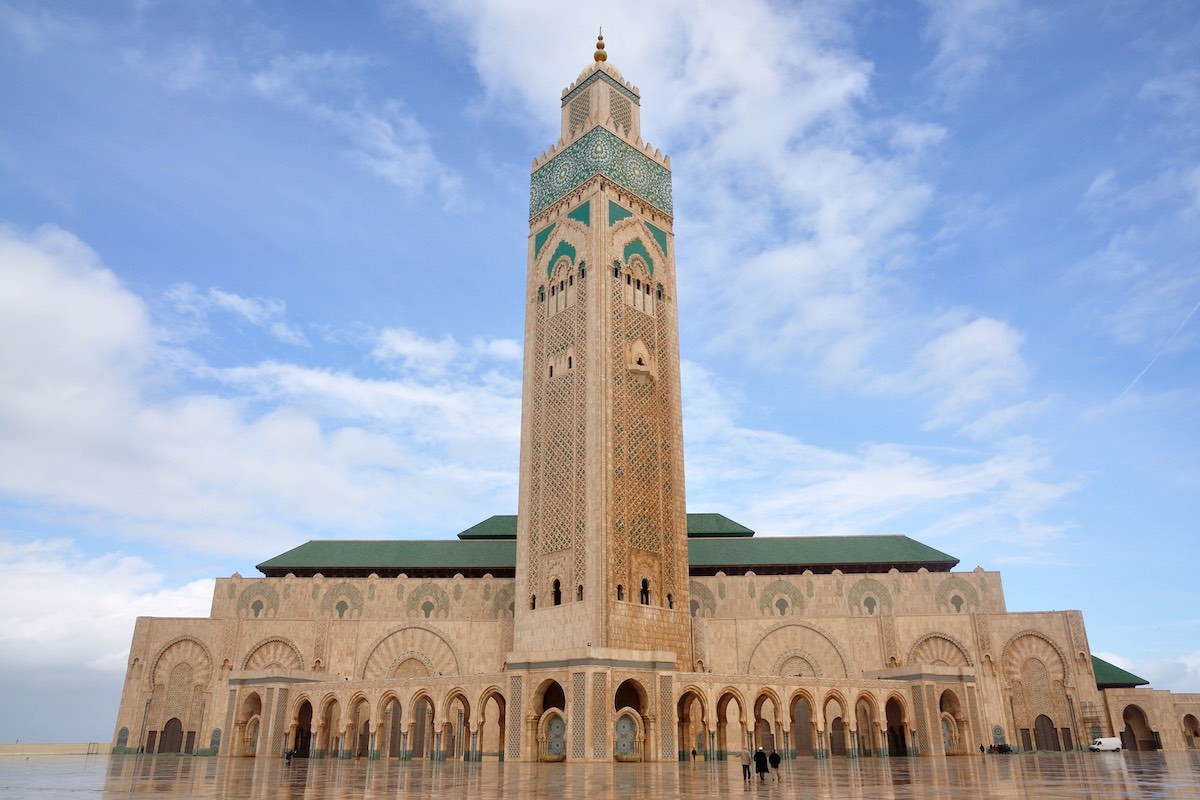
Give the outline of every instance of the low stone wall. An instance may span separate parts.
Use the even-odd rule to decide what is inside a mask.
[[[108,743],[89,742],[85,743],[18,743],[12,744],[0,744],[0,756],[15,755],[87,755],[107,753],[112,749]]]

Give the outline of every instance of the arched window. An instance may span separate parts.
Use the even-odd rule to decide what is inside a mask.
[[[546,292],[544,286],[540,286],[538,289],[538,302],[541,303],[545,301],[546,297]]]
[[[251,607],[253,617],[258,618],[262,613],[265,607],[262,600],[255,600]]]
[[[552,589],[552,604],[555,606],[561,605],[562,597],[560,580],[553,580]]]
[[[617,601],[624,601],[624,592],[623,585],[617,585],[616,590]]]
[[[650,605],[650,583],[648,579],[644,578],[641,583],[640,600],[641,604],[646,605]]]
[[[667,596],[667,604],[669,609],[674,609],[674,604],[673,595],[669,593]]]
[[[536,595],[532,595],[531,598],[531,604],[530,606],[531,610],[536,610]]]
[[[962,607],[964,602],[961,596],[955,594],[951,599],[951,603],[954,607],[956,613],[962,613]]]
[[[577,588],[576,597],[577,601],[582,601],[584,592],[583,585],[579,585]]]

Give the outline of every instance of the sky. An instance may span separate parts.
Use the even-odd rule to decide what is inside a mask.
[[[0,699],[0,741],[110,741],[136,616],[208,616],[215,576],[256,575],[255,565],[310,539],[447,538],[492,514],[516,513],[525,260],[530,162],[559,138],[559,95],[589,64],[601,25],[611,63],[641,90],[643,136],[672,157],[689,511],[722,513],[766,536],[904,534],[1003,577],[1009,611],[1082,609],[1092,651],[1170,690],[1200,692],[1200,604],[1196,603],[1200,466],[1200,6],[1185,0],[814,2],[614,0],[597,5],[506,0],[441,0],[50,3],[0,0]]]

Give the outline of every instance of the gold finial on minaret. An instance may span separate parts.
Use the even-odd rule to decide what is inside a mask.
[[[598,38],[594,55],[594,61],[599,62],[603,62],[607,60],[607,56],[605,52],[605,47],[602,34],[602,27],[601,32]]]

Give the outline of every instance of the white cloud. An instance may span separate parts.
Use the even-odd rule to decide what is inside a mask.
[[[1040,553],[1071,524],[1046,519],[1061,499],[1079,487],[1073,482],[1046,478],[1051,462],[1032,441],[1012,438],[981,450],[923,449],[896,443],[866,444],[853,454],[809,445],[795,436],[742,426],[735,420],[744,401],[696,364],[684,362],[685,430],[690,508],[723,511],[768,535],[820,535],[870,533],[903,533],[934,543],[953,539],[957,547],[979,548],[988,542],[1001,542],[1008,557]]]
[[[306,536],[426,535],[494,513],[515,501],[520,382],[509,360],[499,362],[476,353],[466,368],[431,380],[419,373],[393,382],[274,362],[216,370],[159,348],[144,303],[125,289],[86,246],[62,230],[47,228],[30,237],[0,231],[0,266],[6,291],[0,295],[0,495],[37,505],[57,523],[88,534],[169,539],[182,546],[262,556]],[[223,302],[247,318],[271,319],[270,305],[224,293]],[[180,362],[223,392],[203,392],[187,387],[191,374],[167,371]],[[465,518],[445,515],[451,505]]]
[[[207,318],[213,310],[226,312],[241,320],[267,331],[272,337],[284,343],[296,345],[308,345],[308,341],[300,327],[286,321],[286,304],[278,299],[245,297],[213,287],[202,293],[190,284],[182,283],[171,286],[163,296],[178,317],[172,320],[169,328],[161,331],[168,338],[186,341],[208,333]]]
[[[1100,658],[1149,681],[1150,688],[1168,689],[1176,693],[1200,693],[1200,650],[1169,658],[1129,659],[1116,654],[1105,652],[1094,653]]]
[[[0,535],[0,643],[5,670],[36,671],[70,665],[84,670],[124,674],[131,635],[137,615],[194,617],[206,615],[211,606],[214,581],[208,578],[177,586],[166,585],[163,577],[141,558],[114,553],[94,558],[85,556],[74,543],[64,540],[19,541]]]
[[[1040,10],[1027,8],[1021,0],[923,0],[930,13],[925,35],[936,43],[937,51],[931,67],[942,90],[948,94],[954,95],[974,86],[999,54],[1015,40],[1043,28],[1044,22]]]

